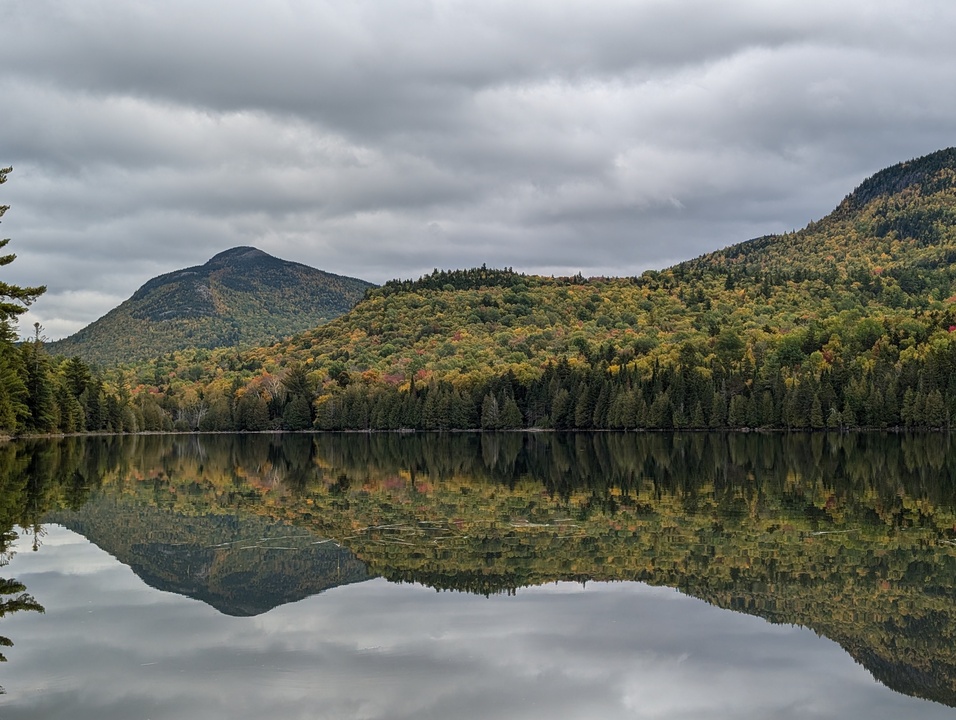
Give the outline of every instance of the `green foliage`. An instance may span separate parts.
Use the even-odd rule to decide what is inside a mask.
[[[241,396],[237,404],[237,429],[249,431],[261,431],[270,429],[270,416],[267,402],[258,392],[250,391]]]
[[[39,340],[22,344],[23,364],[26,371],[25,382],[28,390],[27,403],[29,414],[26,425],[28,431],[41,432],[50,432],[57,428],[59,421],[59,415],[55,397],[53,380],[50,370],[49,358],[42,349]]]
[[[313,419],[311,413],[311,404],[306,396],[300,395],[295,395],[286,406],[282,413],[283,425],[284,428],[292,431],[311,429],[313,425]]]
[[[423,276],[416,281],[408,280],[390,280],[381,287],[367,291],[366,298],[379,297],[412,292],[431,291],[479,290],[490,288],[521,288],[527,277],[508,268],[499,270],[482,265],[483,267],[463,270],[434,270],[431,274]],[[522,302],[520,295],[512,295],[513,301]]]

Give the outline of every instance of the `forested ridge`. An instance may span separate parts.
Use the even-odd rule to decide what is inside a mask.
[[[102,383],[101,411],[89,410],[76,393],[84,412],[73,422],[66,393],[59,389],[51,422],[39,423],[30,414],[7,426],[19,432],[44,428],[128,431],[150,430],[383,429],[621,429],[949,427],[956,416],[956,152],[948,149],[883,170],[865,181],[828,216],[796,232],[759,238],[664,269],[626,278],[543,277],[487,267],[436,271],[416,280],[396,280],[370,290],[349,314],[272,345],[248,350],[190,348],[136,364],[111,367],[92,379]],[[50,379],[65,378],[67,360],[46,359]]]

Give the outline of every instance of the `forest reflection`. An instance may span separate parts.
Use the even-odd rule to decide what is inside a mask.
[[[86,493],[113,476],[186,473],[198,482],[227,473],[240,485],[246,480],[281,482],[291,491],[303,490],[333,474],[368,478],[397,473],[428,476],[432,480],[460,477],[508,485],[524,478],[540,482],[550,492],[565,497],[582,488],[636,490],[650,482],[661,492],[695,495],[707,486],[769,493],[818,482],[839,494],[873,490],[889,498],[902,492],[942,503],[952,496],[955,461],[949,434],[852,434],[568,433],[355,434],[148,435],[23,441],[0,446],[0,495],[9,509],[19,500],[40,510],[46,492],[56,487],[57,503],[75,507],[84,501]]]
[[[4,527],[40,528],[50,520],[77,530],[131,566],[150,583],[203,599],[232,614],[251,614],[336,585],[380,575],[395,582],[419,582],[439,589],[491,594],[558,580],[627,580],[674,587],[719,606],[759,615],[773,622],[807,625],[836,641],[884,683],[900,691],[956,706],[956,613],[953,602],[956,577],[956,460],[948,434],[470,433],[412,435],[352,434],[171,435],[33,440],[0,447],[0,510]],[[252,527],[259,536],[285,532],[282,549],[264,546],[254,560],[228,549]],[[216,567],[222,574],[214,591],[176,576],[178,556],[184,566]]]

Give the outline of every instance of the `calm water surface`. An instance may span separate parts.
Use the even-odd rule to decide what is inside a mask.
[[[0,669],[0,715],[4,720],[48,718],[544,718],[931,718],[956,716],[956,450],[947,436],[541,435],[292,435],[106,438],[14,444],[0,450],[0,528],[9,530],[0,575],[23,586],[0,586],[0,634],[13,642]]]

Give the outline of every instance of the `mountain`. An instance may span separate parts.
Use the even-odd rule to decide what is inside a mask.
[[[865,180],[824,218],[799,231],[757,238],[664,269],[624,278],[543,277],[487,267],[438,271],[416,280],[395,280],[373,289],[346,315],[277,343],[240,352],[233,347],[212,351],[189,348],[111,378],[111,386],[127,390],[131,400],[124,415],[120,391],[113,400],[112,430],[160,430],[172,427],[207,430],[328,429],[592,429],[950,427],[956,424],[956,149],[947,149],[888,168]]]
[[[954,275],[950,267],[956,259],[956,148],[950,148],[886,168],[862,182],[830,215],[798,232],[754,239],[676,266],[674,270],[677,277],[717,272],[735,277],[754,276],[776,288],[788,282],[821,279],[840,292],[874,291],[862,296],[874,305],[921,307],[938,298],[926,297],[926,290],[947,291]]]
[[[186,348],[247,347],[264,344],[326,322],[347,312],[373,285],[362,280],[330,274],[299,263],[282,260],[252,247],[237,247],[218,254],[204,264],[165,274],[148,281],[127,300],[103,317],[68,338],[50,343],[48,348],[51,353],[79,357],[88,362],[110,365],[146,359]]]
[[[917,316],[936,310],[936,324],[952,319],[952,288],[956,273],[956,149],[949,149],[889,168],[866,180],[828,216],[798,232],[761,237],[665,269],[630,278],[546,278],[487,268],[436,273],[413,282],[390,282],[373,292],[349,314],[268,353],[328,366],[342,360],[351,371],[407,375],[409,367],[440,375],[511,367],[518,374],[537,373],[550,359],[590,360],[599,352],[612,364],[625,365],[643,354],[669,363],[678,345],[691,341],[705,355],[729,344],[773,346],[816,322],[827,326],[842,312],[856,313],[854,324],[864,316]],[[828,337],[807,340],[805,356],[821,349]]]
[[[393,281],[373,290],[347,315],[271,347],[255,349],[229,361],[186,354],[158,375],[151,368],[138,376],[140,384],[168,377],[156,388],[176,394],[206,387],[224,370],[279,378],[292,366],[306,367],[318,391],[312,418],[323,429],[471,428],[554,427],[559,429],[705,427],[805,428],[914,425],[948,427],[956,416],[956,274],[956,150],[949,149],[891,167],[866,180],[829,215],[797,232],[758,238],[664,269],[629,278],[540,277],[486,267],[432,273],[415,281]],[[253,426],[221,416],[208,429],[278,427],[287,396],[276,395],[244,374],[239,381],[259,394],[271,413]],[[181,379],[186,367],[194,373],[194,382]]]

